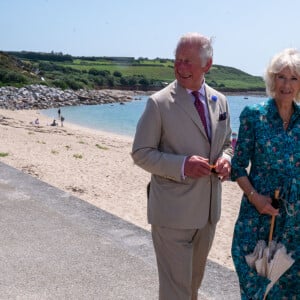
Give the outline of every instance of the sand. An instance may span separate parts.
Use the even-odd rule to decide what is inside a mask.
[[[59,126],[53,127],[48,125],[53,120],[41,115],[39,111],[29,110],[18,111],[0,110],[0,161],[18,169],[71,194],[100,208],[149,231],[150,229],[146,216],[146,186],[150,178],[149,174],[133,164],[130,154],[132,142],[132,138],[89,129],[71,124],[66,120],[63,127]],[[233,229],[237,214],[242,193],[236,183],[228,181],[223,183],[223,194],[222,215],[217,227],[217,231],[209,259],[233,270],[233,266],[230,251]],[[30,124],[38,117],[40,125]]]

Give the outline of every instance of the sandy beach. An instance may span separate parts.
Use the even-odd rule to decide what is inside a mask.
[[[29,110],[12,111],[8,110],[0,110],[0,160],[5,163],[86,201],[98,207],[147,230],[151,229],[146,219],[146,188],[150,175],[133,164],[130,154],[132,142],[131,138],[85,128],[71,124],[66,120],[63,127],[59,126],[48,126],[53,120],[41,115],[39,111]],[[241,192],[236,183],[228,181],[223,183],[223,199],[221,220],[218,224],[216,236],[209,258],[214,261],[233,270],[230,251],[233,228],[238,212],[241,196]],[[38,117],[40,125],[30,124]]]

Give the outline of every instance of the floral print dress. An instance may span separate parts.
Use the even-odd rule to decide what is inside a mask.
[[[232,161],[232,181],[242,176],[247,176],[247,168],[250,162],[250,171],[248,177],[253,186],[260,194],[273,196],[276,189],[280,189],[279,214],[276,218],[273,239],[285,245],[288,253],[292,253],[292,257],[295,261],[291,268],[285,272],[269,292],[267,299],[277,300],[290,299],[300,299],[300,107],[294,103],[294,112],[286,131],[283,127],[283,123],[278,112],[274,99],[269,99],[267,102],[247,107],[241,112],[239,134],[234,157]],[[245,256],[253,251],[259,239],[268,242],[271,216],[258,213],[255,207],[249,202],[247,197],[243,194],[239,214],[235,226],[232,247],[232,256],[239,279],[241,295],[241,299],[263,299],[266,287],[270,281],[266,278],[258,275],[256,271],[250,268],[245,261]]]

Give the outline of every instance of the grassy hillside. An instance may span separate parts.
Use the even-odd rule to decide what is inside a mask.
[[[2,52],[0,52],[0,86],[15,86],[20,87],[24,85],[32,83],[39,82],[39,77],[34,74],[31,63],[25,62],[17,58]]]
[[[206,79],[213,87],[215,82],[216,86],[220,88],[230,89],[253,90],[265,90],[265,85],[263,81],[262,77],[257,76],[253,76],[235,68],[218,65],[213,65],[209,72],[206,76]]]
[[[136,59],[132,57],[74,57],[60,53],[13,52],[6,53],[0,52],[0,86],[9,85],[20,86],[32,83],[41,83],[46,85],[59,87],[63,89],[69,88],[73,89],[88,88],[86,89],[108,88],[131,89],[149,90],[160,89],[168,83],[174,80],[174,74],[173,61],[169,59],[161,59],[157,58],[152,60],[145,58]],[[264,91],[264,84],[261,77],[251,75],[234,68],[218,65],[213,65],[205,80],[211,85],[223,91]]]

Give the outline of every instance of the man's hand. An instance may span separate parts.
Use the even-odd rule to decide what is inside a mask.
[[[184,169],[184,174],[189,177],[194,178],[198,178],[204,176],[210,175],[211,173],[211,168],[208,162],[208,159],[204,158],[203,157],[194,155],[194,156],[187,157],[185,162]]]
[[[218,175],[221,179],[221,181],[225,181],[225,180],[229,179],[231,170],[231,165],[227,159],[223,157],[220,157],[215,163],[215,170]]]

